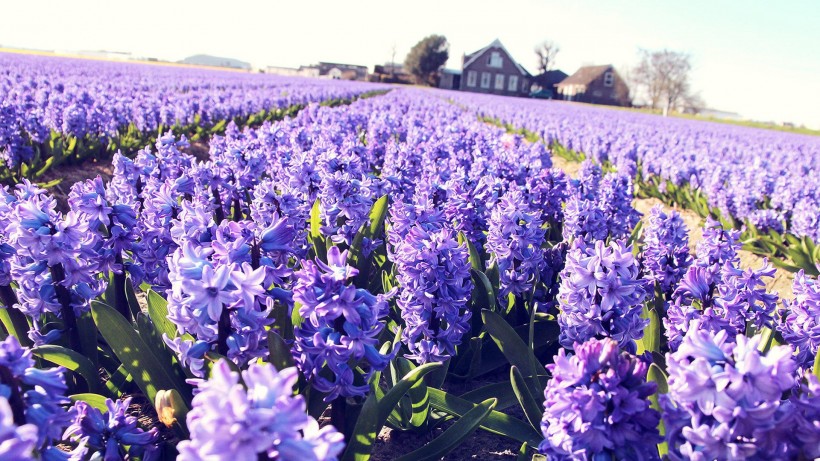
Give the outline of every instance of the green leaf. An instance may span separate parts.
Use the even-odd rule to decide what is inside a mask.
[[[69,399],[73,402],[77,402],[82,401],[99,410],[104,414],[108,412],[108,408],[106,404],[107,397],[98,394],[92,393],[81,393],[77,394],[69,395]]]
[[[126,300],[133,317],[136,318],[137,315],[142,312],[141,307],[137,299],[133,284],[130,275],[126,277],[125,286],[125,290]]]
[[[270,330],[268,333],[268,342],[270,358],[269,360],[277,370],[281,370],[290,367],[294,365],[293,359],[291,353],[291,348],[287,345],[282,337],[274,330]]]
[[[479,253],[477,249],[473,243],[468,239],[466,237],[463,232],[459,232],[458,237],[460,242],[466,243],[469,253],[469,258],[472,269],[478,272],[484,271],[483,262]]]
[[[659,402],[659,395],[667,394],[668,392],[667,376],[657,364],[652,363],[648,369],[647,380],[653,382],[657,383],[658,387],[657,392],[650,396],[651,407],[657,411],[662,412]],[[665,455],[668,451],[668,446],[665,441],[658,444],[659,452],[661,456]],[[661,419],[658,424],[658,428],[661,435],[665,435],[665,427],[663,419]]]
[[[787,263],[782,260],[778,258],[773,258],[769,260],[775,267],[786,270],[792,272],[797,272],[802,268]]]
[[[536,447],[543,439],[543,435],[528,423],[494,410],[486,420],[482,422],[481,428],[495,434],[501,435]],[[462,416],[477,406],[476,404],[438,389],[431,388],[427,390],[430,396],[430,405],[437,410],[456,416]]]
[[[98,331],[90,312],[86,312],[77,318],[77,330],[84,333],[79,335],[81,353],[89,360],[92,365],[94,370],[98,369],[99,360],[98,355]]]
[[[158,293],[150,289],[147,293],[147,304],[149,317],[160,336],[164,334],[170,339],[174,339],[179,335],[176,325],[168,319],[167,301]]]
[[[417,381],[421,379],[428,373],[441,366],[441,363],[427,363],[416,368],[398,382],[386,393],[380,399],[377,392],[373,389],[363,405],[360,415],[351,438],[341,460],[368,460],[374,443],[379,432],[384,425],[388,417],[399,401]],[[378,388],[378,382],[371,382],[371,388]]]
[[[35,355],[58,366],[62,366],[80,375],[87,384],[89,391],[93,393],[100,393],[103,389],[100,384],[100,380],[96,369],[91,361],[80,353],[64,347],[55,345],[44,345],[33,348],[31,352]]]
[[[503,381],[497,383],[489,384],[462,394],[458,397],[473,403],[478,403],[489,398],[497,398],[499,402],[496,407],[497,412],[520,404],[516,396],[511,383],[507,381]]]
[[[483,272],[471,269],[471,273],[473,280],[473,291],[471,296],[473,304],[478,309],[477,313],[485,309],[493,311],[497,310],[496,305],[496,294],[488,278]]]
[[[363,255],[363,249],[364,239],[373,240],[382,234],[385,219],[386,219],[388,208],[388,196],[384,195],[373,203],[369,215],[369,223],[362,226],[355,236],[350,246],[348,262],[351,266],[359,269],[359,273],[356,277],[356,286],[364,286],[369,278],[368,272],[369,267]]]
[[[816,354],[816,355],[813,367],[813,371],[814,375],[820,379],[820,353]]]
[[[0,320],[8,333],[16,338],[20,344],[26,347],[32,347],[32,342],[28,336],[29,326],[25,314],[13,307],[0,307]],[[6,287],[0,287],[1,289]]]
[[[420,379],[412,386],[407,393],[407,398],[401,401],[407,400],[410,405],[410,413],[409,426],[413,428],[421,428],[427,423],[429,412],[429,402],[428,387],[424,379]],[[402,357],[398,357],[396,361],[402,376],[407,376],[416,366],[406,359]],[[440,370],[445,369],[442,366]],[[431,377],[435,372],[430,375]]]
[[[649,322],[644,330],[642,338],[637,341],[638,349],[637,353],[641,354],[646,351],[653,352],[660,352],[661,336],[661,324],[657,312],[653,307],[649,307],[649,303],[644,303],[643,310],[641,317],[649,320]]]
[[[488,399],[469,411],[455,423],[438,437],[431,442],[420,448],[404,456],[398,458],[398,461],[431,461],[440,459],[458,446],[477,429],[484,420],[488,417],[495,407],[497,403],[497,399]]]
[[[169,369],[167,363],[161,363],[148,346],[126,319],[113,308],[103,303],[92,301],[91,309],[94,320],[102,336],[110,346],[126,371],[131,375],[137,385],[149,400],[153,402],[159,390],[177,390],[182,395],[191,395],[190,386],[183,382],[179,382]],[[185,403],[190,406],[190,401]]]
[[[316,258],[323,261],[327,261],[327,244],[322,234],[321,229],[322,225],[321,218],[321,209],[320,200],[317,198],[311,209],[310,216],[310,230],[308,235],[309,241],[313,246]]]
[[[530,392],[534,395],[542,395],[546,382],[546,370],[537,359],[533,352],[511,326],[497,313],[484,310],[481,315],[486,328],[492,339],[510,363],[518,368],[526,378]]]
[[[524,412],[527,419],[534,428],[538,430],[543,414],[543,406],[533,397],[528,388],[525,380],[516,366],[512,366],[510,372],[510,381],[514,392]]]

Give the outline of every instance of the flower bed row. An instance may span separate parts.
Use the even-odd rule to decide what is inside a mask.
[[[124,63],[29,55],[0,53],[0,181],[17,181],[41,176],[47,169],[64,161],[80,161],[88,157],[109,157],[119,150],[130,154],[154,141],[169,130],[178,135],[184,134],[195,139],[221,133],[229,121],[252,126],[293,114],[306,104],[348,102],[359,95],[375,91],[385,91],[388,87],[357,82],[280,77],[268,75],[168,66]]]
[[[741,230],[744,249],[769,258],[779,267],[794,272],[802,270],[813,275],[819,275],[820,251],[815,243],[820,236],[820,202],[816,196],[815,171],[820,153],[820,138],[729,125],[655,116],[630,112],[538,101],[443,93],[464,107],[477,112],[482,119],[535,141],[547,142],[554,154],[573,161],[594,160],[610,171],[622,171],[632,175],[638,196],[658,198],[668,204],[693,210],[703,218],[711,217],[722,222],[724,226]]]

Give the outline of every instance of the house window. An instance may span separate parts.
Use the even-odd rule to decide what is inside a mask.
[[[503,90],[504,88],[504,81],[505,77],[504,74],[496,74],[495,77],[495,84],[494,86],[496,90]]]
[[[467,86],[470,87],[475,87],[477,82],[477,72],[473,70],[471,70],[467,72]]]
[[[508,84],[508,91],[509,91],[513,92],[518,91],[518,77],[517,75],[513,75],[509,77]]]
[[[495,68],[499,68],[503,67],[503,59],[500,53],[493,51],[488,58],[487,66]]]
[[[482,72],[481,77],[481,85],[480,83],[481,88],[488,89],[490,88],[491,75],[487,72]]]
[[[604,76],[604,86],[608,87],[612,87],[614,83],[614,74],[611,72],[606,72]]]

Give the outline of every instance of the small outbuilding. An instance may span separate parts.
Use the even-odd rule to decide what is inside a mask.
[[[631,106],[631,101],[629,88],[611,64],[610,65],[585,66],[556,85],[560,99],[596,104],[620,106]]]

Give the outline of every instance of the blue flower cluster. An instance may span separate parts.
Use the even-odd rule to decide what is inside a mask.
[[[605,240],[608,236],[614,239],[621,239],[628,237],[635,225],[639,222],[641,214],[632,207],[633,193],[632,181],[629,176],[619,173],[609,173],[602,177],[601,167],[588,160],[583,162],[577,179],[570,181],[570,196],[564,211],[565,220],[563,226],[563,233],[565,240],[569,241],[577,237],[591,243],[596,240]]]
[[[344,447],[343,435],[330,425],[320,428],[316,420],[306,414],[306,405],[303,395],[293,396],[293,388],[298,379],[298,372],[294,367],[277,371],[270,363],[254,364],[240,374],[231,371],[226,360],[221,360],[214,365],[210,379],[197,382],[198,391],[193,400],[193,407],[187,416],[187,425],[191,435],[190,439],[179,443],[179,461],[203,461],[210,460],[257,461],[261,459],[315,461],[335,461]]]
[[[137,418],[126,413],[130,405],[131,398],[115,401],[106,398],[106,404],[108,411],[104,414],[99,410],[82,401],[76,403],[71,410],[74,415],[74,422],[66,429],[63,438],[77,442],[87,450],[101,455],[105,461],[122,461],[139,458],[143,461],[158,460],[160,452],[157,443],[159,438],[157,427],[145,432],[139,427]]]
[[[679,213],[673,211],[668,214],[664,212],[662,207],[658,205],[652,208],[644,234],[644,247],[642,255],[642,264],[648,278],[657,283],[662,293],[669,295],[681,280],[692,263],[692,257],[689,252],[689,242],[687,229]]]
[[[642,304],[646,297],[646,280],[641,278],[639,264],[633,255],[631,246],[625,246],[619,241],[613,241],[608,245],[600,240],[589,246],[583,239],[576,239],[567,254],[565,267],[561,274],[561,283],[558,294],[560,312],[558,322],[561,329],[559,341],[565,348],[572,348],[575,343],[582,343],[589,339],[606,337],[614,339],[620,347],[632,352],[636,351],[636,340],[642,338],[647,321],[641,318]]]
[[[778,322],[777,328],[785,341],[796,349],[796,360],[802,368],[811,369],[820,345],[820,285],[816,279],[808,276],[801,270],[795,277],[793,283],[793,290],[794,298],[790,301],[784,301],[784,310],[782,320]]]
[[[540,211],[531,209],[523,193],[518,188],[512,188],[502,196],[500,201],[492,210],[485,249],[492,255],[488,265],[497,265],[500,278],[499,302],[505,303],[510,294],[520,297],[530,292],[538,282],[541,271],[544,265],[544,253],[542,246],[545,241],[545,229],[543,229]]]
[[[792,349],[788,346],[775,346],[765,354],[759,351],[760,337],[732,336],[726,331],[701,330],[695,322],[676,352],[667,354],[669,393],[660,397],[671,460],[788,459],[810,459],[817,456],[820,431],[817,408],[810,405],[817,402],[818,383],[813,376],[801,386],[796,381],[797,364],[792,357]],[[782,398],[792,392],[787,401]]]
[[[10,259],[11,275],[18,284],[16,291],[20,304],[15,306],[31,319],[32,325],[29,335],[36,344],[53,342],[63,334],[67,333],[75,349],[77,334],[76,318],[89,310],[90,302],[106,289],[106,281],[100,274],[105,265],[98,250],[101,245],[99,237],[89,230],[89,221],[87,215],[72,210],[64,214],[57,211],[55,199],[44,190],[26,181],[18,185],[13,198],[8,198],[5,232],[8,248],[15,252]],[[51,314],[62,320],[62,328],[45,327]]]
[[[667,306],[667,315],[663,320],[670,349],[675,350],[693,322],[697,321],[701,328],[717,331],[726,330],[732,335],[745,334],[748,325],[752,325],[758,329],[765,327],[774,328],[778,296],[767,292],[763,278],[774,276],[775,271],[765,260],[761,268],[740,270],[737,252],[739,248],[737,231],[724,231],[717,222],[710,221],[704,232],[704,240],[698,244],[698,257],[680,282]]]
[[[61,367],[51,368],[36,368],[30,351],[20,345],[14,337],[10,336],[0,343],[0,411],[3,425],[0,431],[0,439],[6,439],[0,445],[0,457],[7,454],[9,460],[18,459],[30,459],[33,455],[32,448],[46,460],[67,460],[71,454],[55,447],[61,440],[64,429],[72,423],[73,414],[65,408],[71,401],[65,396],[68,389],[64,377],[65,369]],[[85,452],[81,443],[72,455],[78,456]],[[20,438],[11,438],[11,433]]]
[[[369,389],[368,381],[372,373],[385,369],[395,352],[384,355],[377,348],[379,335],[385,326],[380,320],[388,314],[389,307],[385,295],[375,296],[365,289],[349,284],[349,280],[358,275],[358,270],[347,264],[348,251],[341,252],[334,246],[328,250],[327,262],[306,260],[302,262],[302,268],[294,274],[296,281],[293,291],[293,299],[298,305],[298,312],[303,321],[294,331],[296,338],[293,348],[293,356],[300,370],[309,380],[317,390],[327,394],[325,400],[330,401],[340,397],[365,396]],[[359,382],[356,367],[364,368],[364,379]],[[329,378],[322,370],[331,372]]]
[[[545,439],[538,448],[552,460],[607,460],[612,459],[659,460],[656,444],[662,440],[657,428],[661,415],[650,406],[649,397],[657,391],[657,385],[646,380],[649,363],[648,357],[637,357],[619,349],[619,345],[612,339],[606,338],[601,340],[593,339],[574,345],[574,355],[567,355],[563,348],[547,368],[552,376],[545,390],[544,414],[541,426]]]
[[[466,244],[459,245],[454,238],[451,230],[444,228],[429,231],[419,224],[410,228],[396,249],[393,258],[400,289],[397,302],[406,326],[402,333],[402,339],[411,352],[407,357],[422,363],[445,360],[454,355],[464,333],[469,331],[471,314],[467,309],[473,285],[471,280],[469,254]]]
[[[181,245],[168,258],[170,288],[168,292],[168,318],[176,325],[180,334],[190,334],[194,339],[166,338],[166,343],[195,374],[201,376],[204,371],[202,357],[209,350],[213,349],[240,365],[253,359],[267,357],[267,328],[274,322],[272,314],[275,309],[282,309],[289,314],[291,303],[289,291],[292,271],[288,265],[292,242],[296,233],[284,218],[263,229],[259,229],[250,221],[224,221],[216,226],[212,216],[200,209],[183,201],[183,210],[170,231]]]

